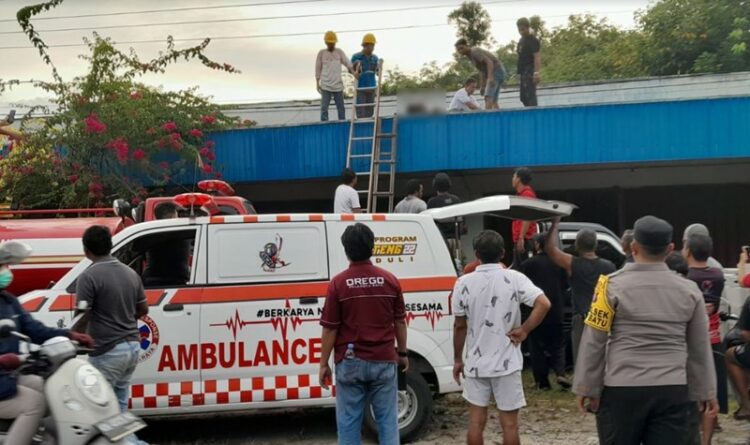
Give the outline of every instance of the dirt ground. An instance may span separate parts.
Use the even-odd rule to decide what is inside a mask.
[[[150,421],[150,427],[139,436],[153,444],[162,445],[214,444],[219,445],[288,445],[292,444],[327,445],[336,443],[335,418],[333,409],[310,409],[301,411],[267,413],[257,412],[249,415],[177,420]],[[575,410],[573,397],[570,393],[557,390],[543,392],[528,388],[526,392],[528,406],[521,414],[522,442],[527,445],[598,445],[593,415],[583,416]],[[435,401],[432,423],[415,445],[455,445],[464,443],[467,423],[466,406],[459,394],[450,394]],[[724,431],[714,436],[714,445],[750,445],[750,423],[733,421],[730,416],[720,416],[720,423]],[[485,435],[485,442],[489,445],[501,445],[502,441],[497,413],[492,413]],[[370,444],[378,443],[371,437],[366,437],[364,442]]]

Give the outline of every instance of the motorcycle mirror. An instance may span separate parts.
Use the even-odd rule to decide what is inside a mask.
[[[129,217],[131,216],[131,206],[126,200],[122,199],[116,199],[113,203],[113,209],[116,215],[122,218]]]
[[[11,336],[16,328],[16,323],[9,319],[2,319],[0,322],[0,338],[6,338]]]

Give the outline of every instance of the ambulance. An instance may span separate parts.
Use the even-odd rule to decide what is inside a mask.
[[[496,196],[430,211],[422,215],[392,214],[295,214],[192,217],[146,222],[128,227],[114,237],[113,255],[140,274],[145,266],[146,252],[164,242],[179,240],[189,243],[191,278],[185,286],[146,288],[150,313],[139,321],[141,356],[133,381],[129,404],[132,411],[141,416],[172,416],[274,408],[297,408],[335,405],[335,384],[327,391],[317,382],[321,355],[321,328],[319,323],[329,280],[349,266],[340,238],[346,227],[358,221],[367,225],[376,233],[372,262],[398,276],[404,293],[410,363],[406,390],[399,393],[399,425],[404,441],[414,440],[429,422],[434,396],[460,390],[452,377],[453,363],[451,293],[457,274],[446,244],[434,222],[474,213],[492,213],[502,217],[538,220],[570,215],[574,207],[570,204],[506,196]],[[31,292],[20,298],[25,308],[49,326],[69,327],[74,309],[76,279],[91,263],[84,259],[50,289]],[[366,415],[366,424],[375,427],[370,414]]]

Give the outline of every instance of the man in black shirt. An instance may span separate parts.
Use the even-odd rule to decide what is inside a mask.
[[[461,201],[456,195],[449,193],[452,184],[449,176],[445,173],[440,172],[434,177],[432,185],[436,195],[430,198],[427,202],[427,209],[440,208],[455,204],[461,203]],[[438,222],[436,223],[444,238],[451,254],[454,258],[458,257],[460,252],[458,252],[459,244],[456,234],[456,225],[454,220],[447,222]],[[465,229],[462,219],[459,217],[459,235],[463,234]]]
[[[530,33],[530,23],[528,18],[522,18],[517,21],[517,27],[521,37],[517,46],[518,60],[518,74],[520,78],[520,99],[524,106],[537,106],[537,102],[536,87],[540,80],[541,59],[540,50],[540,43],[538,39]]]
[[[551,389],[548,377],[550,368],[554,371],[557,377],[557,383],[564,388],[569,388],[572,384],[565,376],[565,352],[563,340],[563,293],[568,285],[565,270],[554,264],[544,250],[547,239],[547,233],[540,233],[533,236],[535,256],[523,262],[519,270],[523,273],[538,287],[542,290],[551,303],[551,307],[543,321],[530,335],[532,367],[536,384],[539,389]]]
[[[545,251],[553,262],[567,271],[571,290],[573,313],[571,334],[574,363],[577,359],[579,344],[583,331],[585,317],[589,311],[593,297],[595,288],[600,276],[612,274],[617,269],[613,263],[596,255],[597,239],[596,232],[588,229],[581,230],[576,234],[575,246],[578,256],[574,256],[559,249],[558,244],[558,230],[559,218],[555,218],[549,233],[549,241],[545,246]]]
[[[743,305],[737,327],[740,331],[740,335],[742,344],[728,348],[726,354],[726,361],[728,373],[740,403],[740,407],[734,414],[735,419],[740,420],[750,420],[750,396],[748,392],[749,382],[748,375],[750,371],[750,299],[749,297]]]

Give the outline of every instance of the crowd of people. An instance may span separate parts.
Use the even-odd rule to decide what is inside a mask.
[[[356,99],[354,103],[357,118],[365,118],[373,116],[377,79],[382,67],[381,60],[374,53],[376,38],[372,33],[364,34],[362,41],[362,50],[348,59],[344,51],[337,47],[338,37],[334,31],[327,31],[324,36],[325,48],[318,52],[315,65],[316,88],[321,97],[320,121],[328,121],[328,110],[332,98],[336,106],[339,120],[346,120],[344,97],[345,86],[342,76],[342,67],[355,78]],[[510,77],[504,65],[495,54],[482,48],[472,47],[466,39],[460,39],[454,44],[457,53],[468,58],[478,70],[477,76],[466,79],[462,87],[454,95],[448,108],[450,112],[479,110],[480,106],[474,95],[477,89],[484,100],[486,110],[499,110],[499,97],[502,86]],[[537,106],[537,86],[541,79],[541,47],[539,39],[532,33],[529,19],[522,18],[517,21],[517,27],[520,37],[517,47],[517,74],[520,84],[520,100],[524,106]]]
[[[709,445],[715,432],[720,430],[717,413],[728,413],[727,375],[732,382],[741,405],[733,417],[750,420],[750,302],[745,304],[736,328],[722,339],[720,304],[725,283],[722,265],[712,257],[713,240],[703,224],[691,224],[683,233],[680,252],[674,249],[672,225],[658,218],[646,215],[621,235],[625,262],[619,270],[614,263],[597,255],[597,232],[588,228],[577,232],[572,251],[560,247],[557,218],[546,232],[538,233],[538,225],[529,221],[513,221],[511,236],[513,253],[510,266],[504,266],[505,242],[497,232],[483,231],[475,237],[473,246],[476,259],[466,266],[453,291],[455,375],[469,404],[468,444],[480,444],[492,394],[499,410],[505,444],[518,444],[518,412],[525,404],[520,375],[525,363],[520,344],[528,338],[528,357],[537,389],[551,390],[550,370],[558,387],[574,391],[581,411],[596,413],[601,444],[682,443]],[[396,205],[396,213],[419,213],[426,209],[460,203],[461,199],[451,193],[451,180],[444,172],[432,180],[433,197],[424,202],[424,185],[414,178],[407,183],[406,197]],[[529,168],[518,168],[510,181],[518,196],[536,198]],[[738,266],[738,283],[750,288],[750,247],[743,247]],[[461,224],[437,223],[451,249],[462,235]],[[346,170],[335,201],[353,186],[351,173]],[[566,344],[571,346],[574,366],[572,377],[566,364]],[[566,310],[569,306],[572,317],[569,339],[564,329]],[[348,208],[336,210],[360,211],[358,200]]]
[[[714,432],[720,429],[717,413],[728,413],[727,375],[741,404],[733,417],[750,421],[750,299],[744,304],[736,327],[722,339],[720,310],[725,280],[720,263],[712,257],[713,239],[704,224],[691,224],[683,233],[680,252],[675,251],[672,225],[654,216],[643,216],[621,238],[627,260],[618,271],[613,263],[597,256],[597,233],[584,228],[577,233],[572,253],[560,247],[558,218],[542,234],[532,221],[513,221],[511,265],[505,266],[506,243],[496,231],[483,230],[473,238],[475,261],[465,267],[452,292],[454,379],[462,386],[469,413],[467,444],[481,444],[491,401],[499,408],[504,445],[520,444],[519,412],[526,404],[521,372],[529,360],[538,389],[551,390],[550,371],[557,386],[575,392],[580,410],[595,413],[601,445],[678,443],[710,445]],[[381,444],[398,444],[397,376],[409,369],[404,297],[396,276],[370,263],[376,236],[366,224],[349,225],[340,239],[351,266],[331,280],[321,317],[322,333],[320,384],[327,389],[332,383],[331,357],[336,369],[336,417],[340,444],[360,444],[362,420],[368,401],[372,406]],[[140,354],[137,319],[148,313],[143,284],[137,273],[110,255],[113,240],[107,227],[92,226],[83,235],[84,252],[93,264],[76,279],[76,311],[83,315],[71,330],[48,328],[31,318],[14,296],[0,290],[0,317],[16,319],[19,329],[37,343],[62,334],[92,348],[90,363],[102,372],[114,390],[123,411],[127,409],[128,388]],[[8,434],[8,443],[29,444],[45,411],[39,380],[0,372],[0,418],[16,418]],[[424,202],[424,185],[417,180],[407,182],[406,197],[396,205],[399,212],[412,213],[459,203],[448,174],[438,173],[432,182],[433,196]],[[28,247],[16,241],[0,244],[0,289],[7,289],[13,278],[9,266],[28,256]],[[346,169],[336,193],[337,212],[360,212],[355,173]],[[533,198],[533,171],[519,167],[510,181],[519,196]],[[8,371],[19,367],[18,342],[5,342],[0,351],[0,368]],[[571,377],[565,363],[567,337],[563,328],[567,305],[572,308],[571,342],[575,366]],[[750,288],[750,247],[744,246],[739,256],[738,283]],[[448,245],[456,245],[463,234],[462,224],[444,223],[438,226]],[[176,218],[175,208],[165,207],[159,218]],[[528,342],[529,358],[524,356],[522,345]]]

